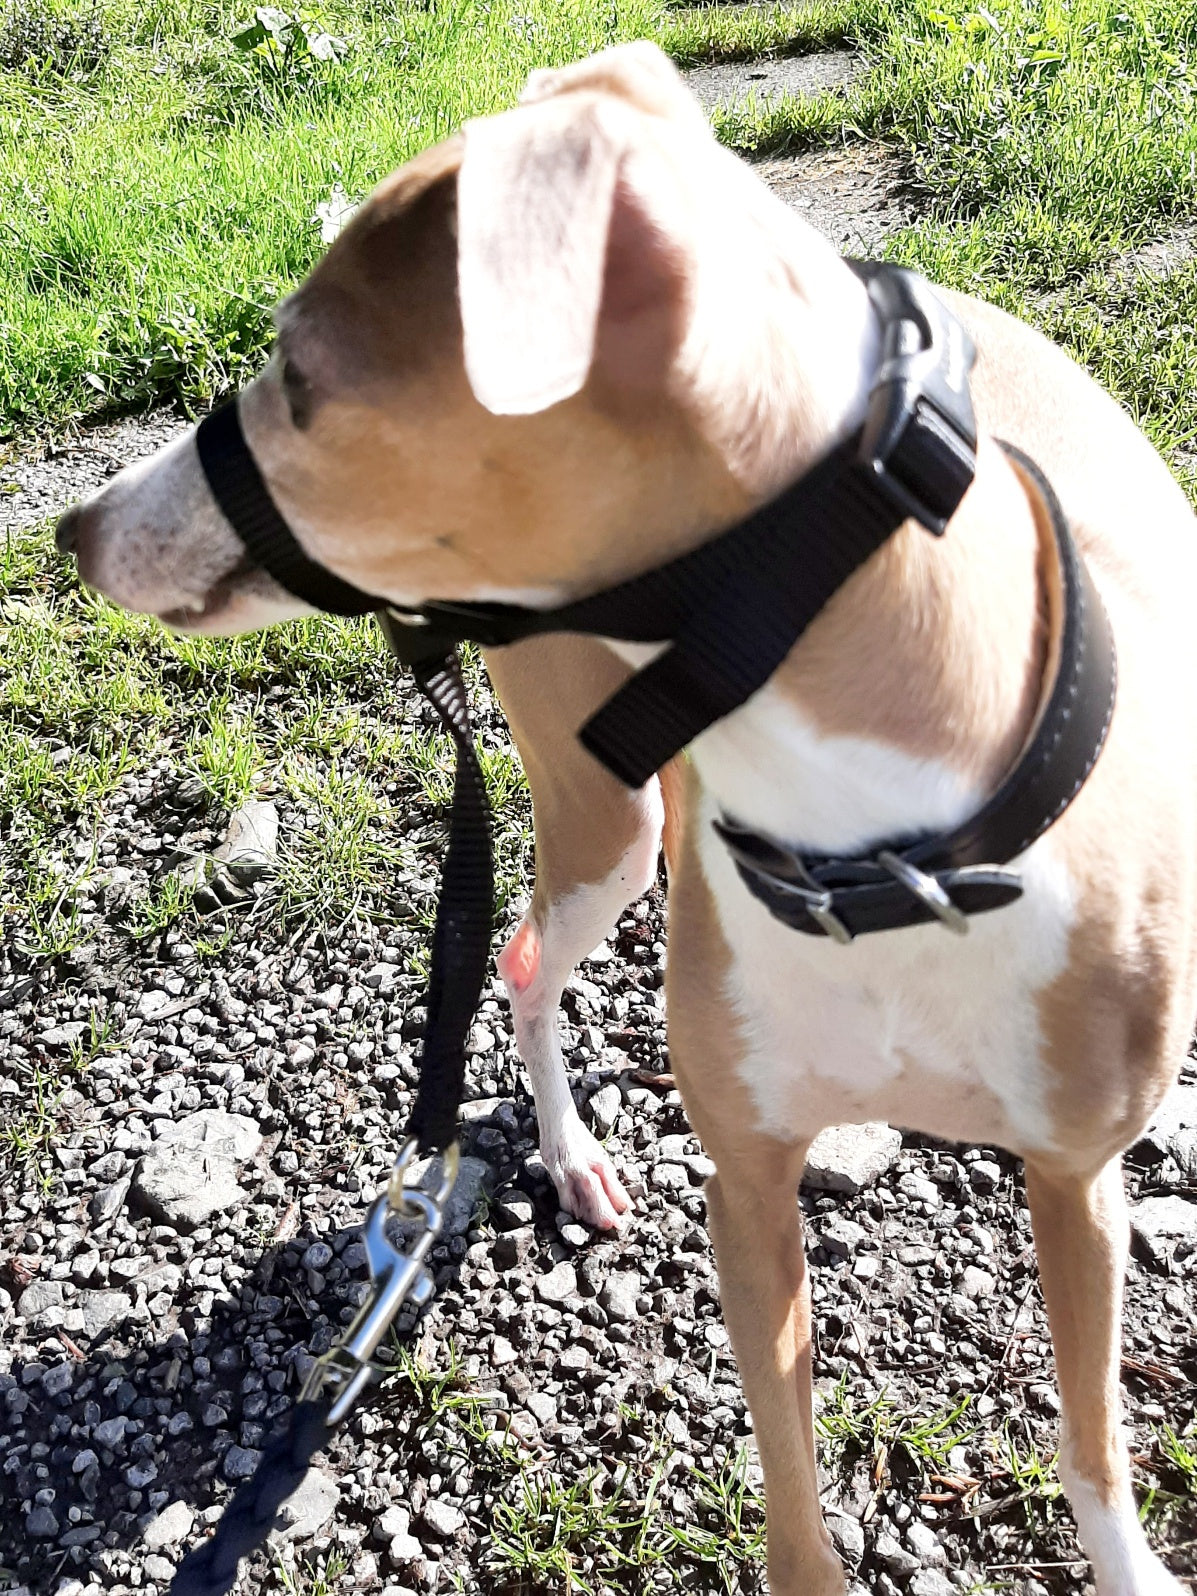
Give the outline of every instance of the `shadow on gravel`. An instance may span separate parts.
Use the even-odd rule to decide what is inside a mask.
[[[111,1587],[105,1552],[123,1551],[140,1565],[145,1596],[166,1590],[175,1563],[219,1516],[231,1488],[252,1472],[260,1448],[293,1406],[314,1360],[332,1345],[365,1293],[364,1253],[356,1226],[340,1231],[330,1244],[302,1225],[289,1240],[267,1247],[247,1269],[237,1297],[218,1291],[208,1305],[202,1274],[191,1292],[179,1293],[159,1324],[153,1299],[82,1346],[64,1331],[47,1328],[39,1340],[44,1361],[15,1361],[0,1382],[0,1409],[7,1407],[7,1430],[21,1432],[5,1449],[0,1486],[0,1573],[33,1593],[52,1593],[70,1579]],[[330,1444],[281,1521],[279,1539],[309,1539],[337,1512],[369,1524],[394,1502],[392,1491],[369,1492],[353,1477],[355,1436],[382,1426],[409,1433],[421,1407],[420,1385],[402,1372],[402,1361],[426,1317],[407,1307],[395,1323],[399,1345],[383,1355],[396,1371],[374,1390]],[[450,1238],[431,1254],[438,1295],[434,1300],[451,1319],[465,1238]],[[320,1272],[337,1256],[356,1278],[348,1288],[328,1288]],[[252,1588],[259,1589],[268,1563],[259,1553]]]

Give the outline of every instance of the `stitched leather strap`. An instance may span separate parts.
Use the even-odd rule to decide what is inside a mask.
[[[1002,445],[1041,495],[1050,515],[1059,564],[1063,599],[1063,622],[1057,675],[1031,741],[992,797],[968,820],[947,833],[880,843],[861,855],[845,857],[811,855],[766,839],[726,818],[716,824],[748,889],[784,924],[810,935],[835,935],[829,915],[851,936],[928,922],[942,916],[881,858],[884,853],[936,882],[951,904],[968,916],[1001,907],[1022,894],[1018,873],[1001,868],[1024,853],[1056,820],[1080,790],[1104,746],[1114,708],[1116,689],[1116,653],[1108,617],[1052,488],[1035,463],[1011,444]]]

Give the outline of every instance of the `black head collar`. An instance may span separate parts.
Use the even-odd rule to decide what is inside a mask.
[[[637,577],[573,603],[544,611],[500,604],[431,601],[413,612],[354,588],[307,558],[275,506],[242,435],[235,401],[202,422],[196,435],[201,464],[218,503],[253,558],[289,591],[319,609],[339,614],[384,613],[391,645],[406,663],[440,657],[463,640],[496,647],[535,634],[569,631],[633,642],[672,644],[614,695],[580,731],[581,742],[628,786],[639,786],[710,725],[733,711],[767,681],[835,591],[910,516],[940,535],[975,474],[976,428],[967,381],[974,353],[968,336],[923,280],[899,267],[859,265],[882,330],[882,365],[871,391],[865,425],[773,501],[696,549]]]

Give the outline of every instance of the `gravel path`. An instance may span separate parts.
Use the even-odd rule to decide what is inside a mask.
[[[0,1174],[0,1562],[20,1592],[164,1592],[177,1558],[199,1539],[365,1288],[359,1220],[388,1163],[410,1095],[420,992],[408,972],[416,930],[357,917],[299,938],[213,902],[211,920],[133,943],[120,931],[122,913],[160,878],[171,850],[216,849],[231,827],[169,758],[124,784],[106,814],[94,936],[72,958],[37,966],[0,952],[0,1109],[27,1109],[33,1076],[63,1078],[51,1164],[13,1159]],[[661,1006],[663,903],[659,890],[630,909],[610,942],[570,982],[565,1019],[583,1116],[605,1139],[637,1203],[621,1237],[595,1236],[560,1213],[536,1152],[535,1129],[501,988],[491,988],[472,1038],[462,1197],[432,1258],[439,1293],[378,1402],[339,1437],[303,1488],[269,1558],[259,1558],[243,1589],[377,1592],[710,1590],[761,1589],[760,1508],[750,1426],[724,1330],[700,1184],[708,1168],[668,1077]],[[1084,1588],[1073,1531],[1048,1466],[1056,1448],[1056,1397],[1020,1174],[1005,1154],[869,1129],[832,1137],[800,1199],[809,1221],[827,1505],[834,1535],[862,1590],[892,1596],[1002,1587],[1035,1596]],[[1152,1521],[1177,1570],[1197,1571],[1196,1478],[1161,1437],[1192,1430],[1197,1362],[1192,1285],[1197,1244],[1197,1075],[1190,1066],[1169,1114],[1129,1159],[1137,1229],[1125,1336],[1128,1414],[1144,1482],[1159,1485]],[[97,432],[45,460],[0,467],[0,525],[30,526],[178,427],[158,417]],[[803,192],[794,163],[769,163],[764,174],[844,242],[843,227],[871,240],[900,217],[881,158],[821,155]],[[303,817],[282,802],[244,817],[224,860],[229,892],[268,894],[274,821],[285,836]],[[441,837],[426,804],[412,831],[423,882],[437,865]],[[205,927],[227,924],[227,945],[199,946]],[[493,708],[483,706],[489,736],[503,735]]]

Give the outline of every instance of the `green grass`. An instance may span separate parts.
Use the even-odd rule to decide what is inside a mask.
[[[80,590],[67,563],[50,553],[41,529],[11,535],[0,547],[0,640],[6,667],[0,679],[0,811],[6,830],[0,853],[0,934],[31,960],[61,956],[93,935],[101,918],[91,901],[108,875],[99,847],[133,781],[162,766],[172,785],[197,777],[212,823],[249,796],[275,796],[297,805],[296,822],[284,828],[279,876],[251,910],[285,927],[300,924],[329,928],[358,913],[431,927],[434,902],[416,879],[428,843],[399,824],[416,816],[425,826],[438,825],[446,813],[450,754],[445,740],[408,724],[407,698],[372,622],[302,621],[263,635],[229,642],[172,637],[147,618],[131,616]],[[489,732],[479,735],[480,758],[496,803],[499,908],[523,887],[531,841],[528,809],[515,756]],[[133,939],[153,936],[184,919],[193,919],[192,890],[171,873],[160,873],[117,923]]]
[[[0,33],[0,155],[0,429],[61,420],[76,413],[170,397],[194,407],[241,383],[258,362],[269,333],[269,308],[321,252],[316,210],[337,184],[359,198],[393,167],[470,116],[510,103],[529,70],[652,31],[660,8],[643,0],[458,0],[450,7],[338,0],[304,14],[344,45],[333,60],[244,51],[234,41],[254,10],[239,0],[29,0],[34,14],[70,31],[98,18],[104,42],[81,67],[71,52],[23,61],[4,35],[28,30],[23,0]]]
[[[245,49],[250,7],[221,0],[39,0],[11,3],[0,22],[0,208],[7,245],[0,255],[0,429],[56,426],[71,416],[171,399],[194,408],[238,385],[258,366],[270,335],[269,308],[320,253],[317,207],[339,186],[356,199],[391,167],[473,115],[510,103],[527,71],[633,36],[655,37],[682,63],[854,44],[872,67],[850,90],[721,109],[716,124],[728,143],[760,153],[868,135],[896,143],[927,202],[927,221],[894,242],[893,252],[951,285],[982,292],[1046,326],[1124,400],[1161,448],[1175,456],[1194,444],[1194,272],[1180,272],[1143,290],[1111,282],[1106,268],[1197,205],[1197,11],[1185,0],[1001,0],[981,8],[955,0],[817,0],[811,7],[667,7],[658,0],[481,0],[396,6],[376,0],[332,0]]]
[[[966,1396],[953,1407],[927,1415],[900,1411],[888,1390],[863,1404],[849,1388],[846,1375],[823,1401],[815,1418],[816,1433],[821,1439],[824,1468],[836,1472],[847,1457],[867,1458],[874,1483],[879,1489],[888,1479],[895,1461],[926,1488],[931,1474],[950,1472],[952,1451],[972,1440],[976,1429],[959,1427],[971,1402]]]
[[[645,1431],[639,1416],[625,1409],[622,1421],[638,1437],[636,1449],[613,1440],[609,1469],[563,1474],[502,1427],[503,1411],[493,1408],[493,1394],[470,1385],[451,1344],[438,1368],[430,1368],[400,1342],[397,1368],[385,1387],[381,1407],[390,1422],[407,1416],[422,1443],[435,1443],[439,1454],[467,1466],[474,1484],[494,1500],[479,1551],[479,1586],[484,1590],[531,1596],[639,1596],[648,1589],[727,1595],[750,1586],[744,1576],[764,1571],[764,1502],[751,1479],[745,1450],[708,1469],[674,1461],[672,1446],[653,1430]],[[661,1502],[667,1491],[672,1507]]]

